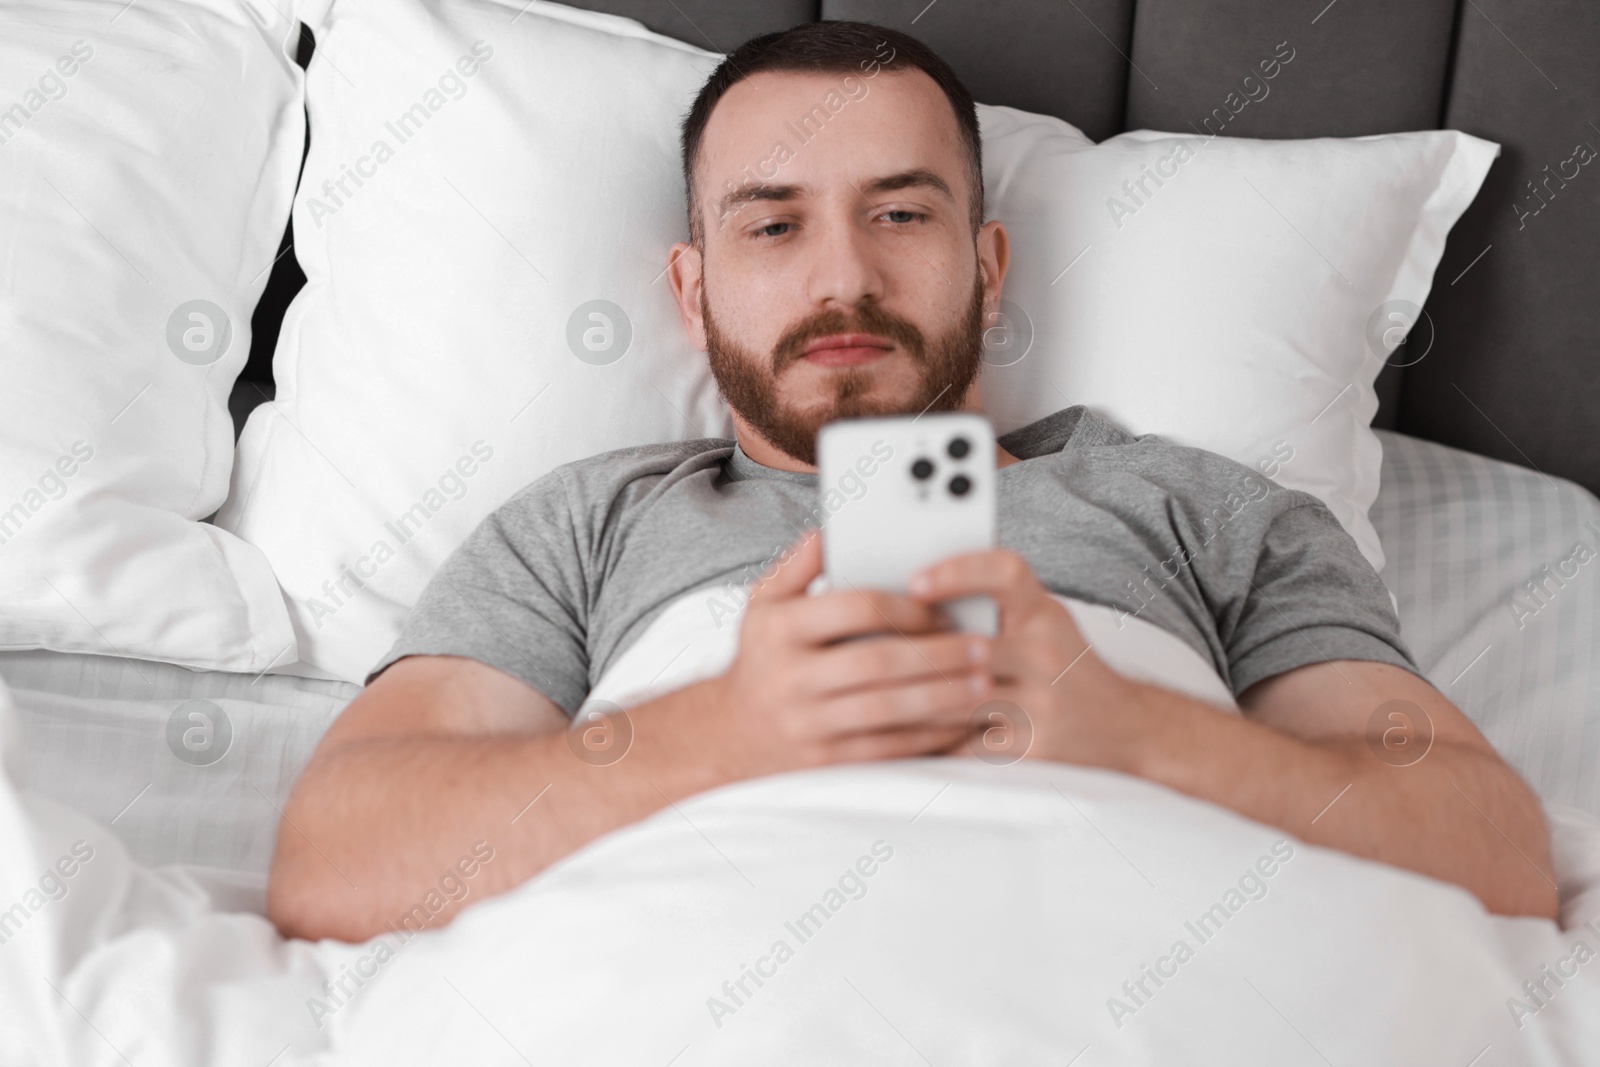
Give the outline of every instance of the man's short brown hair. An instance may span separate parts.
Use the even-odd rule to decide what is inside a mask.
[[[880,71],[922,70],[940,87],[953,109],[967,162],[971,192],[969,210],[974,231],[981,225],[983,213],[983,189],[980,129],[973,97],[951,67],[927,45],[905,33],[868,23],[840,20],[824,20],[754,37],[725,58],[704,84],[682,124],[681,142],[691,242],[701,247],[704,231],[697,204],[695,170],[704,129],[717,102],[734,84],[762,72],[796,72],[874,76]]]

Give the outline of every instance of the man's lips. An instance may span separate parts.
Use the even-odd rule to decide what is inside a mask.
[[[883,338],[869,334],[854,333],[833,335],[811,342],[804,351],[804,358],[816,366],[837,366],[861,363],[878,357],[894,349],[893,343]]]

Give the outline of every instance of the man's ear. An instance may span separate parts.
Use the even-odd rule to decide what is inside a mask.
[[[977,250],[980,268],[984,281],[984,304],[986,313],[998,311],[1004,280],[1009,264],[1009,238],[1000,220],[991,220],[981,226],[977,236]]]
[[[703,262],[701,251],[690,244],[680,242],[673,245],[669,253],[667,273],[686,333],[695,349],[703,352],[708,349],[701,306]]]

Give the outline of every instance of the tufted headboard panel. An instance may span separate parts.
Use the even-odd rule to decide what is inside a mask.
[[[1277,138],[1348,136],[1450,126],[1504,146],[1478,199],[1453,231],[1422,321],[1379,379],[1379,425],[1573,479],[1600,493],[1600,435],[1590,431],[1600,409],[1600,4],[1593,0],[1408,0],[1402,5],[1360,0],[790,0],[585,0],[574,5],[635,18],[655,30],[713,50],[729,51],[749,36],[821,17],[868,20],[916,34],[949,59],[980,101],[1058,115],[1098,140],[1128,129],[1207,130],[1229,136]],[[1259,58],[1285,40],[1296,50],[1293,76],[1276,80],[1270,95],[1234,115],[1215,110]],[[269,381],[271,347],[283,306],[300,283],[291,257],[284,257],[256,316],[257,340],[246,375]]]

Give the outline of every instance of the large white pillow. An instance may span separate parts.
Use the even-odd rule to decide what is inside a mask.
[[[404,616],[440,563],[482,518],[516,491],[558,464],[627,445],[732,433],[703,356],[685,338],[664,270],[667,249],[686,232],[676,123],[720,57],[649,33],[633,22],[540,3],[469,0],[448,7],[392,0],[339,0],[316,29],[319,57],[307,73],[312,143],[294,210],[295,249],[308,280],[286,314],[274,363],[276,402],[254,410],[241,437],[234,487],[216,521],[266,551],[290,600],[303,662],[356,682],[392,643]]]
[[[308,81],[313,147],[295,209],[296,247],[309,280],[287,315],[275,363],[279,401],[254,413],[242,437],[234,489],[217,520],[267,552],[291,601],[303,661],[292,670],[359,681],[388,647],[429,577],[470,530],[509,495],[560,463],[626,445],[732,433],[702,356],[686,343],[663,271],[667,248],[685,234],[677,122],[719,58],[621,19],[542,2],[470,0],[450,6],[339,0],[316,28],[326,65],[314,64]],[[1449,132],[1341,142],[1212,142],[1169,188],[1110,242],[1095,228],[1127,165],[1171,149],[1129,134],[1098,148],[1065,122],[984,106],[989,214],[1011,224],[1015,252],[1004,321],[991,331],[984,394],[1001,432],[1076,402],[1103,408],[1124,422],[1222,452],[1326,499],[1379,567],[1383,560],[1365,513],[1377,486],[1378,447],[1367,426],[1379,357],[1361,338],[1369,313],[1394,294],[1421,302],[1449,224],[1470,199],[1493,147]],[[1331,270],[1273,215],[1252,214],[1246,175],[1345,267],[1354,296],[1330,290]],[[1315,417],[1346,382],[1344,404]],[[1091,240],[1100,245],[1065,270]]]
[[[1385,559],[1367,512],[1378,492],[1382,449],[1369,426],[1378,404],[1373,381],[1425,303],[1450,228],[1469,206],[1500,148],[1457,131],[1427,131],[1348,139],[1271,141],[1131,132],[1090,147],[1077,130],[1056,119],[1005,108],[984,108],[981,116],[989,210],[1013,235],[1013,261],[982,384],[986,408],[1001,431],[1028,423],[1071,403],[1085,403],[1127,429],[1218,452],[1323,499],[1377,571]],[[1242,504],[1217,500],[1219,525]]]
[[[0,647],[101,652],[207,668],[253,671],[293,658],[293,631],[271,567],[260,550],[200,519],[216,510],[226,494],[234,453],[227,397],[250,348],[250,324],[289,211],[304,135],[302,74],[291,58],[297,26],[270,0],[78,0],[72,3],[5,0],[0,15],[0,339]]]

